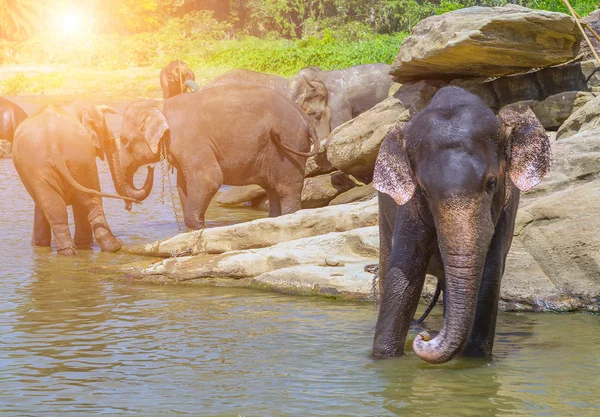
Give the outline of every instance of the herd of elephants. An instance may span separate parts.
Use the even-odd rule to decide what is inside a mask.
[[[139,167],[166,159],[177,171],[177,184],[187,228],[204,228],[204,213],[220,186],[258,184],[267,191],[270,217],[292,213],[299,209],[307,159],[319,153],[320,144],[332,130],[385,99],[392,84],[388,64],[369,64],[330,72],[309,66],[290,79],[244,70],[233,70],[199,88],[188,65],[174,60],[160,72],[163,100],[141,100],[127,107],[117,142],[104,117],[116,110],[79,100],[65,106],[48,106],[29,117],[15,104],[3,98],[0,103],[2,137],[11,141],[14,166],[35,204],[32,245],[50,246],[52,235],[59,254],[76,255],[78,248],[90,248],[94,237],[103,251],[116,252],[122,247],[109,228],[103,209],[101,197],[125,199],[127,208],[149,196],[153,182],[153,168],[149,166],[144,186],[136,189],[133,179]],[[503,108],[497,116],[479,97],[458,87],[442,87],[425,108],[411,119],[390,129],[381,146],[373,174],[373,186],[379,191],[380,275],[381,300],[372,353],[376,358],[403,355],[406,338],[418,305],[426,274],[435,275],[443,292],[444,322],[438,334],[419,333],[412,344],[416,355],[430,363],[443,363],[458,355],[484,357],[492,354],[501,278],[512,239],[520,192],[533,188],[550,169],[550,143],[545,131],[531,110],[520,112]],[[101,193],[95,158],[107,159],[118,196]],[[68,225],[67,205],[73,205],[75,232],[73,240]]]

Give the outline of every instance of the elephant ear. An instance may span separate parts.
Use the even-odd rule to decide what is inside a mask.
[[[398,205],[402,205],[408,202],[412,197],[416,189],[416,180],[408,159],[405,147],[404,139],[405,123],[401,122],[396,125],[388,132],[381,145],[375,166],[373,180],[373,185],[375,189],[392,197]]]
[[[159,145],[160,141],[168,130],[169,128],[165,117],[162,111],[161,111],[156,107],[151,107],[142,112],[140,130],[143,135],[146,142],[153,154],[158,154]]]
[[[94,125],[94,119],[92,115],[85,109],[80,109],[81,113],[81,122],[84,127],[89,135],[93,145],[96,149],[96,154],[101,158],[99,159],[104,160],[104,153],[102,143],[97,131],[98,127]]]
[[[551,164],[551,151],[549,139],[545,130],[531,109],[520,113],[506,108],[501,110],[498,116],[507,142],[509,164],[508,175],[517,188],[522,191],[527,191],[536,186],[549,171]]]

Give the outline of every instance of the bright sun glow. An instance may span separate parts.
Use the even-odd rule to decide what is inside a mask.
[[[74,38],[91,33],[93,25],[93,19],[89,16],[77,10],[64,10],[54,14],[51,19],[52,21],[52,29],[55,34],[60,36]]]
[[[62,18],[62,32],[67,35],[75,35],[79,33],[83,28],[84,23],[84,19],[82,15],[73,13],[68,13],[70,14],[65,14]]]

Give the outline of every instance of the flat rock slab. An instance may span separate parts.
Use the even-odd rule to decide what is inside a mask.
[[[542,68],[563,63],[576,58],[582,37],[573,19],[566,14],[530,9],[514,5],[508,5],[503,7],[474,7],[462,9],[424,19],[416,25],[410,37],[406,39],[390,71],[395,81],[402,82],[428,78],[435,79],[449,79],[467,77],[494,77],[514,74],[535,68]]]
[[[171,238],[144,245],[122,248],[126,252],[151,256],[170,257],[176,254],[196,255],[201,254],[219,254],[230,251],[268,247],[282,242],[334,232],[341,232],[376,225],[378,220],[378,207],[377,198],[363,202],[315,209],[301,210],[293,214],[272,218],[261,219],[229,226],[212,228],[177,235]]]

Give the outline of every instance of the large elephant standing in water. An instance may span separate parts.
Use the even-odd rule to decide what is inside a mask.
[[[431,363],[444,363],[458,354],[469,356],[486,356],[492,353],[501,280],[512,239],[520,192],[529,190],[539,183],[550,167],[550,144],[544,129],[530,109],[522,114],[503,109],[497,118],[480,98],[458,87],[444,87],[436,94],[429,105],[408,123],[395,126],[383,141],[375,167],[373,186],[379,191],[380,213],[380,277],[382,281],[382,299],[374,337],[373,354],[380,357],[403,355],[406,336],[418,304],[426,273],[436,276],[444,287],[444,322],[440,333],[431,339],[428,334],[419,334],[412,345],[419,358]]]
[[[388,73],[390,66],[385,64],[367,64],[334,71],[325,71],[315,67],[309,67],[302,70],[292,79],[245,70],[233,70],[209,82],[205,88],[223,85],[235,84],[240,85],[259,85],[270,88],[290,98],[300,106],[308,115],[316,129],[320,139],[324,139],[331,131],[343,123],[350,120],[386,98],[393,81]]]
[[[93,242],[93,234],[103,251],[113,252],[119,250],[121,246],[111,231],[105,217],[101,197],[118,198],[129,202],[143,199],[149,194],[153,178],[151,169],[143,190],[128,189],[122,179],[115,140],[106,123],[105,114],[117,112],[107,106],[95,106],[87,102],[78,101],[61,107],[48,106],[21,124],[15,134],[12,156],[15,167],[25,187],[35,203],[34,227],[32,242],[33,246],[50,246],[52,234],[59,253],[66,255],[76,254],[76,248],[89,248]],[[107,157],[118,193],[127,193],[130,197],[124,197],[101,193],[99,179],[95,160],[96,156],[103,158]],[[68,223],[67,205],[72,205],[75,224],[75,238],[73,243]]]
[[[300,208],[306,159],[318,152],[319,142],[313,126],[299,107],[285,97],[268,88],[246,85],[227,85],[202,90],[192,94],[183,94],[163,101],[149,100],[134,103],[126,111],[120,134],[121,147],[120,160],[129,184],[133,187],[133,176],[141,165],[158,162],[162,153],[177,170],[177,183],[184,214],[185,225],[192,230],[204,227],[204,214],[211,200],[222,184],[233,185],[258,184],[267,191],[271,216],[292,213]],[[312,141],[315,150],[309,152]]]
[[[178,60],[176,60],[169,63],[166,67],[161,70],[160,77],[160,83],[163,94],[163,98],[166,99],[182,93],[188,89],[192,91],[197,91],[199,88],[195,81],[195,75],[185,62]]]

